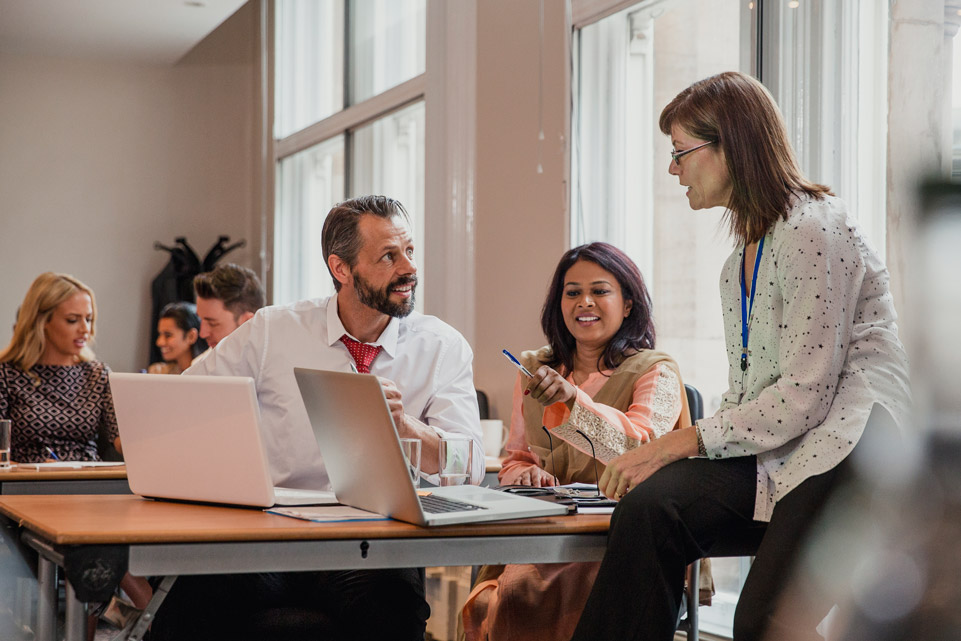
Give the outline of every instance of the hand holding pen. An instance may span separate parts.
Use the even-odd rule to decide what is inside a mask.
[[[527,368],[516,358],[506,349],[503,349],[502,352],[505,357],[516,367],[524,374],[529,378],[533,378],[533,376]]]
[[[576,397],[576,388],[555,370],[546,366],[540,367],[534,375],[505,348],[502,353],[523,373],[530,379],[524,393],[545,406],[560,402],[565,403],[570,410],[573,406],[573,402]]]

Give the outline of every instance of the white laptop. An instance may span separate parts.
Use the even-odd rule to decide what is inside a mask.
[[[260,507],[286,505],[335,504],[333,491],[274,488],[261,435],[260,414],[253,379],[245,377],[183,376],[111,373],[110,381],[130,487],[134,493],[145,497]]]
[[[378,379],[372,375],[295,368],[295,374],[315,436],[323,456],[335,494],[341,503],[419,525],[429,526],[567,514],[567,506],[470,485],[429,489],[430,497],[419,497],[411,480],[389,409]],[[453,500],[452,511],[432,512],[437,508],[428,504]]]

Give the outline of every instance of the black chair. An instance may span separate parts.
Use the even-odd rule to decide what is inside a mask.
[[[695,561],[688,566],[686,574],[686,583],[684,597],[686,604],[682,603],[682,613],[686,611],[686,615],[679,619],[677,630],[685,632],[689,641],[698,641],[698,618],[699,596],[699,561]],[[692,422],[703,418],[703,398],[697,389],[690,385],[685,384],[685,388]]]
[[[486,393],[480,390],[476,390],[479,412],[479,416],[482,421],[490,418],[489,413],[489,402]]]
[[[698,641],[699,577],[699,562],[697,561],[688,566],[686,574],[686,584],[679,622],[677,629],[686,633],[688,641]],[[752,556],[764,534],[764,526],[746,528],[735,537],[718,539],[706,552],[705,558]],[[685,385],[691,414],[692,422],[703,417],[703,402],[700,394],[693,386]]]

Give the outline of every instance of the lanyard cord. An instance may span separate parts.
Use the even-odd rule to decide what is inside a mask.
[[[739,278],[741,287],[741,305],[742,323],[741,327],[742,339],[742,350],[740,366],[742,372],[746,371],[747,367],[749,324],[750,316],[753,309],[753,303],[756,289],[757,277],[760,262],[764,244],[764,237],[761,237],[756,254],[752,280],[751,291],[748,303],[745,287],[744,272],[744,261],[747,247],[742,255],[741,265]]]

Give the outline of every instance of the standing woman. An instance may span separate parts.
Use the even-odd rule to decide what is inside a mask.
[[[190,366],[193,360],[206,349],[206,343],[199,337],[200,321],[194,304],[187,302],[168,303],[162,310],[158,320],[156,344],[162,355],[164,361],[151,364],[148,368],[148,374],[180,374]]]
[[[802,541],[836,481],[838,467],[857,445],[875,402],[884,407],[902,428],[906,425],[910,399],[906,356],[900,341],[887,270],[841,202],[824,186],[811,183],[800,172],[774,99],[759,82],[741,73],[727,72],[696,83],[679,94],[661,113],[660,128],[674,143],[669,170],[685,188],[692,210],[723,206],[737,247],[724,265],[720,282],[730,385],[716,414],[687,429],[677,430],[611,461],[600,483],[607,496],[623,497],[613,515],[607,552],[573,640],[668,640],[674,637],[685,565],[708,554],[717,541],[741,543],[743,553],[756,555],[734,615],[735,640],[785,637],[819,639],[815,627],[831,605],[794,613],[806,623],[786,631],[776,615],[777,600],[789,578]]]
[[[47,272],[37,277],[30,287],[19,310],[12,340],[0,356],[0,417],[12,419],[12,460],[19,462],[41,462],[48,459],[97,461],[103,457],[98,448],[98,437],[120,450],[120,441],[108,377],[109,367],[96,360],[88,344],[95,334],[96,305],[93,290],[71,276]]]
[[[510,435],[506,447],[508,454],[498,478],[502,484],[542,487],[575,482],[594,484],[609,459],[691,423],[686,396],[676,363],[666,353],[655,351],[655,333],[650,298],[638,268],[624,253],[607,243],[591,243],[566,251],[556,268],[541,315],[541,326],[549,344],[537,350],[523,352],[519,359],[534,377],[519,376],[515,385]],[[570,638],[598,568],[598,563],[518,564],[482,567],[463,612],[466,641],[494,639],[523,639],[527,641],[552,641]]]

